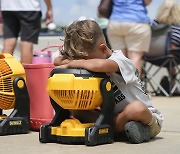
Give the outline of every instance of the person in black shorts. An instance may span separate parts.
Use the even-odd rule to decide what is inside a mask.
[[[24,63],[32,63],[32,58],[33,44],[37,44],[38,42],[38,38],[41,27],[41,17],[42,15],[40,9],[40,1],[30,0],[26,1],[22,0],[17,0],[16,2],[12,1],[8,3],[7,1],[11,1],[9,0],[1,0],[2,13],[3,23],[3,34],[4,40],[3,49],[2,53],[8,53],[13,54],[15,48],[17,43],[17,39],[19,35],[21,39],[20,43],[21,55],[21,62]],[[46,20],[46,24],[48,24],[53,21],[52,20],[53,17],[52,10],[51,0],[45,0],[47,7]],[[12,3],[16,3],[13,7]]]

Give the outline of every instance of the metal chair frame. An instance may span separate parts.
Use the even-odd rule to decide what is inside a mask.
[[[147,85],[149,84],[152,89],[152,91],[150,92],[157,94],[155,95],[160,95],[161,91],[165,96],[173,96],[177,87],[179,86],[180,88],[180,66],[179,68],[180,62],[180,57],[177,56],[173,54],[168,54],[166,55],[165,55],[157,57],[146,57],[146,56],[142,59],[144,59],[144,64],[142,69],[144,74],[143,78],[142,78],[145,84],[145,87],[148,92]],[[154,77],[157,75],[162,68],[167,68],[168,72],[169,86],[169,92],[168,92],[156,81]],[[174,79],[175,83],[173,86],[173,75],[171,74],[173,66],[176,70],[176,78]],[[153,73],[150,73],[150,71],[154,65],[158,67],[158,68],[153,70]],[[149,66],[147,66],[147,61],[149,64]],[[180,51],[176,51],[179,52],[180,54]],[[157,90],[156,88],[157,86]]]

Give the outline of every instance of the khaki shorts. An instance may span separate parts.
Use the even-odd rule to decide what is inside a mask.
[[[150,25],[146,23],[136,23],[124,22],[120,22],[110,21],[107,30],[107,35],[110,43],[113,49],[127,49],[128,51],[139,52],[148,52],[149,50],[150,43],[151,37],[151,32]]]
[[[150,126],[150,132],[151,138],[155,137],[156,135],[160,133],[161,129],[161,127],[158,122],[156,117],[152,112],[152,118]]]

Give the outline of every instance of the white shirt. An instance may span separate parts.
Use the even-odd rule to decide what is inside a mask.
[[[157,118],[160,125],[162,124],[163,118],[161,114],[158,110],[153,107],[150,96],[146,93],[142,83],[139,77],[139,74],[137,70],[130,60],[124,56],[122,52],[119,50],[115,50],[111,56],[110,55],[109,59],[114,61],[118,64],[120,72],[120,74],[116,73],[111,73],[110,75],[111,79],[114,83],[113,87],[115,98],[115,108],[114,113],[116,114],[122,112],[127,105],[132,102],[138,100],[144,103],[148,108]]]
[[[40,0],[1,0],[1,10],[4,11],[40,11]]]

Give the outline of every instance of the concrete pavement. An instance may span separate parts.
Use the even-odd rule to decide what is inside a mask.
[[[164,117],[164,121],[162,130],[160,134],[154,139],[149,142],[140,144],[130,144],[125,141],[114,142],[113,144],[109,144],[92,147],[88,147],[84,145],[66,145],[54,143],[48,143],[44,144],[40,143],[38,137],[39,133],[31,131],[29,134],[14,135],[8,136],[0,136],[0,154],[36,154],[40,153],[49,154],[63,154],[67,153],[76,154],[85,154],[83,153],[90,154],[94,153],[103,154],[110,154],[108,153],[117,154],[123,153],[128,154],[135,154],[133,153],[144,154],[179,154],[180,152],[180,97],[152,97],[153,102],[154,106],[158,108],[162,113]]]

